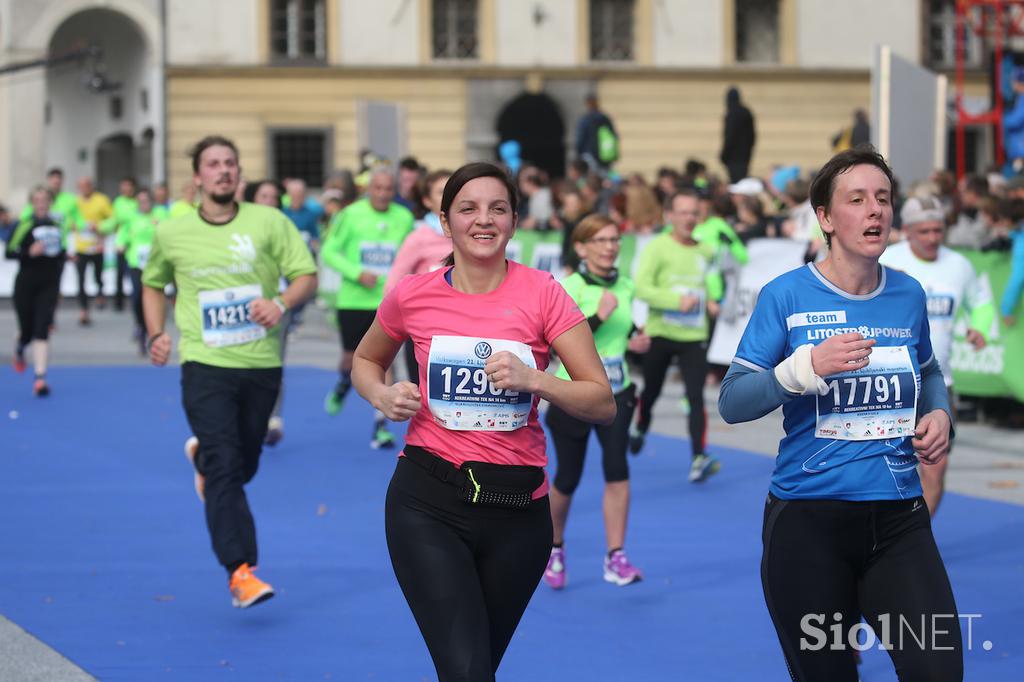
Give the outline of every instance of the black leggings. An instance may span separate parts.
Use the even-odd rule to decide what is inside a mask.
[[[523,510],[470,506],[456,498],[457,488],[435,478],[407,458],[400,457],[388,490],[385,509],[386,537],[395,575],[417,622],[434,663],[440,682],[491,682],[524,611],[541,578],[551,550],[552,530],[548,497],[542,497]]]
[[[609,483],[628,480],[629,470],[626,456],[630,425],[636,404],[635,386],[631,386],[616,394],[617,415],[611,425],[594,425],[578,420],[552,404],[547,410],[546,421],[557,456],[557,467],[553,487],[566,495],[573,495],[581,479],[590,431],[594,428],[602,448],[602,463],[605,482]]]
[[[677,357],[682,374],[689,406],[689,429],[692,455],[703,454],[706,446],[706,426],[707,420],[704,403],[704,386],[708,372],[706,359],[707,343],[703,341],[680,342],[654,336],[649,350],[643,357],[644,388],[640,398],[638,428],[646,434],[652,420],[652,409],[662,390],[665,378],[673,359]]]
[[[765,508],[761,573],[765,598],[793,681],[857,682],[858,676],[849,634],[860,622],[862,613],[877,637],[865,636],[874,649],[886,643],[900,682],[946,682],[963,680],[963,657],[960,624],[948,576],[932,535],[929,512],[923,498],[890,501],[782,500],[770,495]]]
[[[91,264],[93,269],[93,275],[97,290],[97,296],[103,296],[103,286],[102,277],[104,262],[104,255],[100,253],[98,254],[77,254],[75,262],[78,285],[78,301],[81,310],[88,310],[88,297],[85,286],[87,266]]]
[[[15,280],[13,299],[19,326],[19,346],[23,347],[35,340],[46,341],[48,338],[59,296],[60,276],[59,270],[54,274],[47,272],[27,272],[24,265]]]
[[[130,268],[129,272],[132,288],[131,298],[133,314],[135,319],[136,325],[143,330],[145,330],[145,323],[142,299],[142,293],[143,287],[141,277],[143,271],[139,268]]]

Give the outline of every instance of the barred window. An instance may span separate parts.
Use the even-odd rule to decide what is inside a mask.
[[[590,0],[589,15],[590,59],[597,61],[632,61],[634,57],[634,0]]]
[[[479,57],[478,16],[478,0],[432,0],[432,54],[434,59],[475,59]]]
[[[270,25],[271,55],[275,61],[321,62],[326,59],[326,31],[325,0],[271,0]]]
[[[777,63],[779,59],[779,0],[735,0],[735,33],[736,61],[746,63]]]
[[[927,7],[927,23],[925,32],[926,42],[926,62],[934,69],[952,70],[956,66],[956,21],[955,0],[929,0]],[[970,27],[972,18],[976,23],[980,18],[981,8],[975,7],[967,18],[967,24],[964,29],[965,66],[969,68],[978,68],[983,65],[981,39]]]
[[[331,157],[329,149],[330,141],[330,131],[322,129],[288,130],[270,130],[271,143],[269,147],[272,153],[267,167],[272,170],[272,177],[279,180],[287,178],[298,178],[304,180],[309,187],[321,187],[330,170],[328,161]]]

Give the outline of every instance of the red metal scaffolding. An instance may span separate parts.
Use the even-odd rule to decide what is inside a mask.
[[[1006,41],[1013,36],[1024,36],[1024,0],[956,0],[955,102],[957,117],[955,128],[956,160],[957,179],[964,177],[966,158],[966,125],[987,124],[992,126],[995,133],[995,147],[996,163],[1001,167],[1005,162],[1005,151],[1003,141],[1003,118],[1004,108],[1002,63]],[[981,114],[971,114],[963,108],[965,57],[965,42],[968,29],[980,38],[983,54],[991,49],[993,57],[993,108]]]

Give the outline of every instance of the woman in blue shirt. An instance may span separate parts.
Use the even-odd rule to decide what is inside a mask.
[[[901,680],[962,680],[962,644],[955,602],[946,571],[934,540],[916,466],[934,464],[946,455],[951,435],[951,418],[943,377],[932,352],[924,290],[909,275],[878,266],[892,226],[892,174],[882,157],[871,149],[859,148],[837,154],[820,170],[811,189],[811,201],[829,247],[829,257],[778,277],[763,289],[720,392],[720,413],[730,423],[754,420],[783,405],[785,430],[767,498],[763,532],[762,583],[766,600],[793,680],[857,681],[854,650],[882,644],[889,652]],[[873,632],[860,622],[862,614]]]

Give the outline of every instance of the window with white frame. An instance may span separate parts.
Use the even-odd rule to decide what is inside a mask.
[[[322,62],[326,60],[326,19],[325,0],[271,0],[270,11],[270,37],[272,58],[279,62]]]
[[[950,70],[955,69],[956,59],[956,0],[928,0],[925,33],[925,50],[926,60],[931,69]],[[963,31],[964,45],[964,63],[967,68],[980,68],[983,64],[981,41],[971,26],[980,18],[981,8],[975,7],[967,17]]]
[[[477,59],[479,55],[478,0],[432,0],[432,56],[436,59],[451,59],[456,60]]]
[[[735,61],[741,63],[779,63],[779,0],[735,0]]]
[[[632,61],[634,57],[634,0],[590,0],[589,11],[589,56],[592,61]]]

